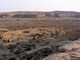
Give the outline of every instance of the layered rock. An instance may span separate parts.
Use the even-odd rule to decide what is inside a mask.
[[[46,18],[53,18],[56,19],[54,18],[63,19],[67,19],[80,18],[80,12],[68,11],[60,11],[46,12],[29,12],[21,11],[23,12],[19,11],[21,12],[16,12],[2,13],[0,14],[0,18],[36,18],[40,19],[48,17]]]

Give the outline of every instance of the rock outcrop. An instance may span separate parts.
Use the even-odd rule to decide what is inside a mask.
[[[30,28],[28,29],[18,30],[10,31],[6,29],[2,29],[0,32],[1,32],[0,38],[1,36],[0,41],[0,60],[72,60],[70,59],[75,60],[75,59],[78,60],[80,59],[80,39],[76,40],[75,41],[76,36],[79,36],[79,32],[78,35],[76,31],[76,33],[73,33],[73,30],[69,30],[71,31],[63,29],[51,28]],[[71,40],[69,39],[74,38],[73,40]],[[75,38],[74,37],[75,35]]]

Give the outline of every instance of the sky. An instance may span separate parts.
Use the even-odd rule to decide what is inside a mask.
[[[60,11],[58,10],[63,11],[79,11],[80,13],[80,0],[0,0],[0,12],[5,12],[18,11],[57,11],[55,10]]]

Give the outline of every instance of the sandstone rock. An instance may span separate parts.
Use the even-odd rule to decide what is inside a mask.
[[[43,59],[44,60],[70,60],[70,55],[69,57],[68,53],[62,53],[58,54],[53,54]]]
[[[5,28],[0,28],[0,32],[8,32],[9,30]]]
[[[71,43],[67,43],[58,48],[59,51],[61,51],[65,52],[72,51],[76,49],[79,49],[80,47],[80,39],[78,39],[78,40],[70,42]]]
[[[68,53],[65,53],[53,54],[43,59],[44,60],[80,60],[80,53],[78,52],[72,52]]]
[[[17,40],[23,32],[22,30],[18,30],[16,31],[12,31],[6,32],[1,35],[1,39],[5,41],[6,42],[11,42]]]
[[[67,44],[62,46],[58,48],[58,50],[64,52],[68,52],[78,48],[80,48],[80,44],[74,43],[69,43],[71,44]]]

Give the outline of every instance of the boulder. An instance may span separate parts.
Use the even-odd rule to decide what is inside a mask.
[[[60,47],[57,49],[61,52],[69,52],[75,49],[80,48],[80,44],[74,43],[69,43],[71,44],[67,44]]]

